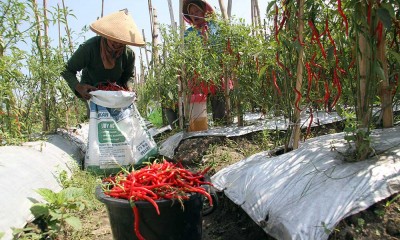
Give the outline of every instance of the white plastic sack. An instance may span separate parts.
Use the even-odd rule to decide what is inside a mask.
[[[348,145],[344,138],[344,134],[327,135],[306,141],[299,149],[271,158],[267,152],[259,153],[221,170],[214,175],[211,179],[215,187],[222,192],[236,204],[241,206],[244,211],[267,233],[280,240],[305,240],[314,239],[323,240],[328,238],[329,234],[340,220],[366,209],[375,203],[399,192],[400,188],[400,127],[374,131],[371,137],[376,156],[368,160],[352,163],[344,162],[342,153],[346,151]]]
[[[121,167],[126,167],[132,165],[139,164],[158,153],[157,145],[151,136],[145,124],[144,120],[140,115],[134,103],[135,95],[133,92],[121,91],[95,91],[91,93],[93,97],[89,100],[90,114],[89,125],[88,146],[85,157],[85,169],[91,172],[104,174],[115,173],[121,170]]]

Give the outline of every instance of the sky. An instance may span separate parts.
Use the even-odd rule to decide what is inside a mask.
[[[104,16],[120,10],[127,8],[134,20],[139,30],[144,30],[146,43],[151,41],[151,32],[148,0],[104,0]],[[101,16],[102,0],[64,0],[65,5],[71,10],[75,17],[68,18],[68,22],[69,26],[75,33],[79,33],[84,26],[88,26],[95,21]],[[251,0],[232,0],[232,15],[238,18],[243,18],[247,24],[251,24]],[[159,23],[162,24],[171,24],[169,8],[168,7],[168,0],[151,0],[152,6],[156,9]],[[171,0],[172,4],[175,21],[179,26],[179,0]],[[265,19],[266,10],[269,0],[258,0],[261,18]],[[58,31],[57,26],[54,26],[49,29],[49,34],[52,39],[57,39],[58,35]],[[62,7],[62,0],[47,0],[48,8],[55,7],[59,4]],[[219,2],[218,0],[208,0],[206,1],[220,14]],[[95,33],[89,30],[84,36],[86,39],[96,35]],[[138,61],[139,51],[137,47],[134,47],[136,55],[136,66],[138,66]],[[74,39],[73,42],[84,42],[83,38],[78,39]],[[228,0],[224,0],[226,9],[228,4]]]

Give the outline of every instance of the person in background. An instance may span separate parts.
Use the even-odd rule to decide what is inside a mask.
[[[96,90],[99,85],[106,84],[112,84],[117,85],[129,91],[133,90],[135,55],[133,50],[126,45],[137,46],[141,46],[145,45],[143,38],[132,18],[126,9],[111,14],[99,19],[90,25],[90,29],[99,35],[91,38],[81,44],[68,61],[64,70],[61,74],[77,97],[88,101],[91,97],[90,92]],[[81,71],[80,81],[78,80],[77,75]]]
[[[200,0],[184,0],[183,5],[182,11],[184,20],[191,25],[185,32],[185,36],[187,36],[189,32],[196,31],[207,41],[208,39],[208,34],[216,34],[217,30],[216,29],[216,25],[211,21],[206,22],[206,18],[214,14],[214,10],[206,1]]]
[[[199,36],[203,37],[205,45],[209,39],[209,35],[217,34],[218,28],[213,21],[207,21],[207,17],[214,14],[214,10],[206,1],[202,0],[184,0],[182,10],[184,20],[191,25],[185,32],[186,37],[190,32],[197,31]],[[211,103],[213,119],[214,123],[226,123],[226,114],[224,94],[224,88],[225,88],[223,79],[222,78],[220,86],[215,85],[211,79],[208,85],[205,94],[209,92],[211,93],[209,98]],[[200,88],[204,89],[204,84],[200,82]],[[233,88],[233,84],[230,84],[229,88]]]

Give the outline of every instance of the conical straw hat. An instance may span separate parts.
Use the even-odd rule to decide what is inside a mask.
[[[103,17],[94,22],[90,25],[90,29],[94,32],[108,39],[124,44],[135,46],[141,46],[145,45],[142,35],[139,31],[133,19],[130,15],[126,9],[111,14]]]
[[[197,5],[203,6],[202,7],[202,8],[205,12],[207,14],[205,15],[214,13],[214,10],[210,4],[203,0],[184,0],[182,5],[182,9],[183,17],[186,22],[190,24],[192,24],[192,21],[188,13],[188,6],[190,3],[194,3]]]

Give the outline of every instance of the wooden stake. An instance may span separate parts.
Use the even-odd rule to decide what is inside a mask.
[[[158,19],[157,12],[155,8],[154,7],[152,11],[153,15],[153,23],[152,42],[152,58],[154,66],[154,68],[157,68],[158,63],[159,64],[158,45],[159,28],[159,24]]]
[[[227,9],[228,18],[231,19],[232,4],[232,0],[228,0],[228,11]]]
[[[293,127],[292,138],[292,143],[293,149],[297,149],[299,146],[301,132],[300,119],[301,121],[300,115],[300,111],[296,108],[295,107],[293,121],[294,126]],[[297,65],[296,88],[300,93],[302,88],[303,74],[303,61],[304,49],[302,45],[299,46],[299,51]],[[304,14],[304,4],[305,0],[299,0],[299,5],[298,28],[298,32],[299,42],[303,42],[304,26],[304,22],[303,18]],[[297,95],[296,94],[294,101],[295,103],[296,101]]]
[[[173,9],[171,0],[168,0],[169,11],[170,15],[171,25],[174,32],[177,30],[176,21],[175,23]]]
[[[143,47],[139,48],[140,56],[140,75],[139,84],[144,83],[144,76],[145,68],[143,62],[142,48]],[[146,51],[145,48],[144,46],[144,51]]]
[[[224,0],[219,0],[220,10],[224,19],[224,20],[228,20],[229,19],[228,16],[224,2]]]
[[[147,51],[147,46],[145,46],[147,45],[143,46],[145,54],[146,60],[147,68],[151,68],[150,67],[149,59]],[[146,41],[146,39],[144,29],[142,29],[142,33],[144,41],[145,43]]]
[[[184,128],[184,111],[183,107],[184,105],[186,110],[188,105],[186,99],[186,95],[184,89],[184,85],[182,80],[185,73],[184,71],[185,67],[183,64],[180,72],[178,76],[178,100],[179,120],[179,127],[182,131]],[[179,11],[180,35],[182,44],[181,48],[183,49],[184,47],[184,43],[183,38],[184,40],[185,22],[184,24],[183,14],[181,10],[183,7],[183,0],[179,0]]]
[[[62,45],[61,30],[61,24],[60,17],[59,12],[60,14],[60,7],[58,2],[57,4],[57,19],[58,33],[58,37],[59,49],[62,53],[63,52],[62,49]]]
[[[377,57],[379,61],[380,61],[384,72],[385,78],[380,80],[381,109],[382,107],[382,119],[383,127],[386,128],[393,127],[393,116],[392,99],[392,95],[389,83],[388,72],[386,53],[385,49],[386,43],[384,37],[382,37],[381,41],[378,42],[377,51]],[[382,36],[386,36],[384,32],[385,30],[383,27],[382,32]]]
[[[102,4],[101,13],[101,19],[103,17],[104,11],[104,0],[102,0]]]

